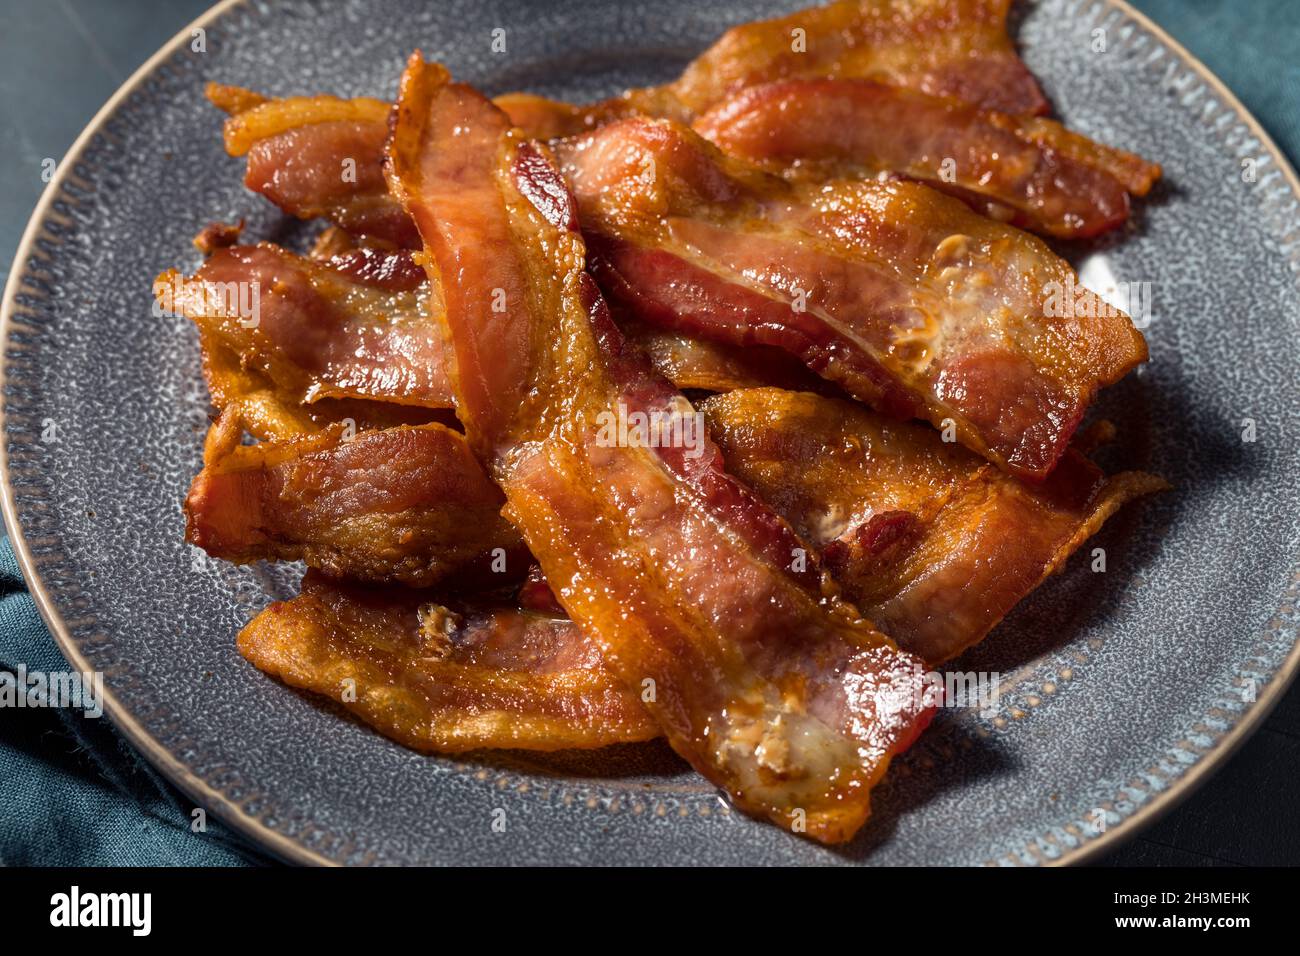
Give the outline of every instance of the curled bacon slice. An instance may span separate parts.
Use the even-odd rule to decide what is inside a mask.
[[[388,194],[382,168],[383,147],[386,139],[389,104],[372,98],[342,99],[328,95],[270,99],[248,90],[210,84],[206,94],[215,105],[233,115],[225,122],[224,139],[229,156],[248,156],[244,184],[288,213],[303,219],[322,217],[356,235],[363,235],[404,247],[419,244],[409,219]]]
[[[773,347],[755,346],[740,348],[646,325],[628,316],[618,316],[616,323],[627,339],[645,353],[656,370],[681,390],[691,389],[714,392],[765,386],[810,391],[824,390],[829,386],[786,352]]]
[[[317,430],[323,424],[350,418],[359,430],[430,421],[430,417],[392,409],[392,403],[432,410],[450,408],[453,400],[446,369],[446,347],[439,327],[441,292],[408,253],[339,247],[340,237],[331,234],[324,249],[333,253],[318,263],[267,243],[216,250],[192,278],[170,270],[156,279],[155,292],[163,308],[189,316],[200,327],[205,371],[214,404],[220,409],[239,401],[248,430],[261,438],[282,438]],[[641,325],[625,316],[619,322],[650,355],[657,368],[680,388],[714,391],[763,385],[816,390],[818,379],[780,349],[739,349]],[[255,323],[230,304],[230,290],[250,290],[257,285],[258,313]]]
[[[259,371],[298,402],[313,402],[325,398],[374,399],[431,408],[449,408],[453,400],[443,364],[444,347],[432,316],[441,310],[436,287],[429,285],[409,253],[354,249],[323,262],[298,256],[264,242],[255,246],[237,246],[216,250],[191,278],[171,270],[156,279],[155,293],[165,310],[191,317],[206,336],[235,353],[243,364]]]
[[[891,422],[855,404],[814,395],[771,389],[750,389],[711,397],[700,406],[732,472],[770,502],[809,543],[822,550],[826,565],[864,614],[906,649],[936,665],[980,641],[1018,602],[1050,575],[1121,506],[1136,497],[1168,487],[1160,478],[1136,472],[1108,477],[1074,449],[1046,481],[1033,487],[1006,475],[964,449],[942,441],[937,432],[914,423]]]
[[[842,178],[896,172],[970,199],[981,211],[1027,229],[1061,238],[1090,237],[1123,224],[1129,215],[1129,195],[1145,195],[1159,175],[1159,168],[1134,155],[1097,144],[1046,118],[1021,118],[869,80],[789,80],[745,89],[696,120],[693,128],[726,152],[790,178]]]
[[[337,576],[425,585],[453,576],[465,580],[490,576],[489,571],[525,570],[525,552],[519,536],[499,512],[505,500],[485,474],[459,434],[438,423],[365,432],[351,436],[339,425],[294,439],[240,445],[242,424],[237,414],[226,413],[213,429],[205,448],[205,464],[186,497],[187,540],[213,556],[240,564],[262,559],[299,560]]]
[[[658,733],[636,696],[624,690],[606,670],[597,646],[567,619],[486,604],[446,606],[436,593],[399,587],[360,587],[332,581],[309,571],[298,598],[270,605],[247,625],[237,638],[240,652],[257,667],[291,685],[331,697],[384,735],[416,750],[452,753],[482,748],[509,748],[548,751],[569,748],[592,748],[651,739]]]
[[[325,398],[309,404],[300,403],[260,372],[242,365],[238,355],[210,335],[200,334],[204,375],[214,408],[237,415],[245,431],[261,440],[277,440],[317,433],[328,426],[337,424],[355,431],[368,431],[407,425],[421,425],[437,421],[450,426],[455,424],[454,414],[448,410],[422,408],[377,401],[346,398]]]
[[[769,20],[747,23],[727,31],[712,47],[694,60],[671,88],[679,101],[694,115],[704,111],[738,89],[778,80],[800,77],[853,77],[874,79],[1012,114],[1041,114],[1048,106],[1035,79],[1018,56],[1005,28],[1010,0],[843,0]]]
[[[770,500],[808,541],[822,550],[846,591],[902,645],[934,665],[976,643],[1013,605],[1055,570],[1123,503],[1166,486],[1154,476],[1131,472],[1106,479],[1077,452],[1042,486],[1025,486],[915,424],[889,422],[852,403],[770,388],[741,390],[708,399],[700,407],[733,472]],[[241,651],[259,667],[295,685],[339,699],[347,677],[355,680],[356,700],[346,705],[382,733],[418,749],[455,750],[483,747],[554,749],[648,739],[658,730],[611,671],[602,665],[597,645],[565,619],[543,577],[532,569],[519,602],[544,614],[500,608],[448,611],[431,592],[351,586],[309,573],[302,596],[264,611],[240,636]]]
[[[1039,239],[976,214],[960,202],[914,182],[841,182],[800,186],[769,176],[726,156],[681,124],[640,118],[624,120],[555,146],[565,174],[573,185],[592,252],[591,266],[606,292],[647,323],[736,345],[764,344],[784,347],[821,375],[890,415],[926,418],[987,458],[1020,476],[1042,480],[1056,464],[1096,393],[1146,358],[1146,343],[1127,317],[1078,285],[1074,271]]]
[[[917,735],[930,713],[918,663],[818,587],[817,574],[797,571],[804,546],[785,523],[723,470],[717,450],[704,438],[691,449],[610,440],[600,427],[623,412],[656,413],[684,429],[691,407],[625,348],[583,270],[584,251],[565,184],[544,153],[519,141],[504,113],[415,54],[403,75],[389,158],[390,186],[413,216],[442,281],[454,360],[457,407],[469,440],[506,494],[509,512],[573,620],[594,639],[624,687],[651,689],[647,708],[674,748],[746,810],[830,843],[849,839],[869,814],[869,792],[894,754]],[[506,302],[507,314],[492,312],[493,297]]]
[[[1042,114],[1049,107],[1037,83],[1018,56],[1005,28],[1010,0],[845,0],[805,9],[780,18],[750,22],[731,29],[691,63],[674,83],[633,90],[591,105],[576,106],[525,93],[506,94],[494,100],[528,136],[546,139],[580,135],[604,124],[639,114],[688,122],[744,88],[795,78],[859,78],[879,81],[987,109],[1023,116]]]

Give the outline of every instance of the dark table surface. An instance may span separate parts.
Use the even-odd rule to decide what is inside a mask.
[[[209,6],[208,0],[0,0],[0,160],[7,175],[0,196],[0,283],[6,280],[17,243],[42,189],[41,161],[61,158],[79,132],[113,91],[152,53]],[[1300,863],[1300,792],[1295,785],[1300,758],[1300,684],[1294,686],[1262,727],[1210,781],[1167,816],[1100,862],[1110,865],[1279,865]],[[1137,0],[1136,4],[1207,63],[1266,124],[1296,162],[1293,121],[1285,129],[1268,122],[1269,94],[1278,77],[1262,76],[1252,63],[1251,49],[1276,47],[1275,29],[1288,29],[1300,50],[1300,16],[1278,17],[1269,14],[1298,0]],[[1281,81],[1300,85],[1300,66]],[[1217,38],[1212,45],[1202,41],[1208,34]]]

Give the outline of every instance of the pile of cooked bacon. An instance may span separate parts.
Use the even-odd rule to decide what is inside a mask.
[[[329,221],[309,255],[239,240],[240,226],[211,225],[196,241],[207,257],[195,275],[164,274],[155,288],[163,306],[197,323],[216,420],[186,505],[189,541],[225,561],[305,561],[301,596],[268,606],[238,636],[243,655],[287,683],[333,697],[384,734],[419,750],[591,748],[660,736],[743,810],[829,843],[850,839],[868,816],[870,789],[934,713],[925,670],[972,646],[1124,503],[1163,485],[1148,474],[1102,475],[1076,432],[1095,394],[1146,359],[1146,343],[1127,317],[1087,294],[1061,315],[1046,306],[1052,288],[1074,288],[1075,274],[1039,237],[1087,237],[1120,226],[1160,169],[1042,118],[1048,104],[1005,33],[1006,0],[855,0],[732,29],[672,82],[583,108],[517,93],[491,101],[415,53],[402,76],[397,103],[318,96],[277,99],[214,84],[229,154],[247,157],[246,185],[296,217]],[[640,421],[703,422],[696,444],[610,439],[600,423],[640,415]],[[223,305],[231,288],[258,289],[256,321]]]

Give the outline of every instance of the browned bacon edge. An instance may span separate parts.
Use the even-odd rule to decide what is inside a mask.
[[[1161,169],[1132,154],[1100,145],[1048,119],[1018,117],[867,80],[814,79],[784,81],[744,89],[696,120],[693,128],[726,152],[792,179],[868,177],[883,173],[903,174],[958,196],[991,217],[1058,238],[1087,238],[1120,226],[1129,218],[1129,195],[1146,195]]]
[[[519,537],[499,513],[505,501],[468,450],[461,435],[438,423],[349,434],[337,424],[317,433],[280,441],[241,446],[242,422],[237,413],[225,413],[214,428],[205,449],[205,466],[195,479],[186,500],[187,540],[215,557],[241,564],[263,559],[301,561],[337,576],[424,586],[445,579],[471,581],[481,587],[483,579],[500,581],[509,573],[523,574],[527,554]]]
[[[657,380],[632,375],[604,306],[583,272],[583,254],[563,180],[541,152],[520,144],[504,115],[486,100],[415,54],[403,76],[389,156],[390,187],[412,214],[442,282],[454,359],[457,407],[470,441],[506,494],[510,514],[570,615],[600,646],[607,662],[628,688],[654,687],[647,707],[675,750],[726,791],[740,808],[829,843],[851,838],[868,814],[868,793],[898,749],[911,741],[929,716],[919,664],[833,599],[816,593],[805,578],[773,563],[767,549],[795,536],[785,524],[721,469],[716,449],[705,447],[702,458],[600,441],[598,420],[619,408],[685,413],[690,405]],[[502,290],[513,314],[505,329],[485,306],[493,290]]]
[[[571,748],[592,748],[651,739],[658,731],[635,695],[623,690],[606,669],[595,644],[567,619],[486,603],[445,603],[441,593],[400,587],[363,587],[331,580],[309,571],[298,597],[270,605],[240,631],[238,649],[253,665],[292,686],[310,690],[334,700],[386,736],[416,750],[449,753],[485,748],[506,748],[550,751]]]
[[[711,397],[699,406],[732,471],[775,507],[808,542],[819,549],[829,570],[862,612],[903,647],[935,666],[977,643],[1020,601],[1054,572],[1126,502],[1168,487],[1161,478],[1131,471],[1108,478],[1078,450],[1072,449],[1045,483],[1023,484],[917,423],[890,422],[851,402],[775,389],[749,389]]]
[[[555,145],[577,194],[594,273],[607,294],[649,325],[740,346],[759,344],[785,348],[816,372],[889,415],[925,418],[998,465],[1022,477],[1040,481],[1052,471],[1099,388],[1115,382],[1146,357],[1146,343],[1125,315],[1078,286],[1073,270],[1039,239],[976,215],[961,203],[914,182],[837,182],[798,188],[730,159],[681,124],[638,118],[610,124],[587,136]]]
[[[409,252],[353,248],[322,261],[296,255],[268,242],[215,249],[192,277],[170,269],[155,280],[155,294],[164,310],[192,318],[207,341],[219,343],[237,356],[241,366],[262,374],[297,404],[344,398],[384,401],[433,409],[450,408],[451,400],[440,333],[428,320],[441,309],[436,286],[430,286]]]

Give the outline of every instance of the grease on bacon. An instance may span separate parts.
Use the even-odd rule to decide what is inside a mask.
[[[437,287],[429,285],[409,252],[353,248],[322,262],[299,256],[266,242],[251,246],[233,246],[215,250],[192,277],[170,269],[155,281],[155,293],[165,310],[192,318],[205,337],[236,354],[243,366],[257,370],[297,402],[311,403],[326,398],[351,398],[384,401],[430,408],[449,408],[452,401],[437,324],[431,318],[441,310]]]
[[[583,270],[584,254],[563,181],[543,152],[522,144],[499,109],[415,55],[404,72],[390,154],[391,187],[414,217],[443,285],[457,384],[457,407],[469,440],[507,496],[509,511],[569,614],[597,642],[624,686],[656,689],[647,708],[677,751],[745,810],[829,843],[851,838],[869,813],[869,793],[895,753],[912,741],[930,715],[919,664],[822,588],[818,574],[795,570],[802,544],[787,524],[723,470],[716,448],[707,444],[697,459],[678,449],[609,446],[598,441],[598,418],[619,409],[685,413],[690,405],[624,345]],[[504,290],[511,315],[503,323],[486,306],[494,290]]]
[[[557,145],[557,155],[575,192],[592,251],[591,266],[606,293],[648,324],[736,345],[775,345],[790,351],[815,371],[888,415],[924,418],[997,464],[1022,477],[1042,480],[1057,463],[1097,391],[1146,359],[1146,342],[1125,315],[1084,290],[1074,302],[1077,277],[1040,239],[973,213],[968,207],[919,183],[848,181],[795,185],[728,157],[679,123],[631,118]],[[1063,295],[1071,296],[1071,308],[1054,308]]]
[[[867,80],[789,80],[744,89],[695,121],[694,129],[726,152],[792,179],[868,178],[883,173],[902,174],[958,196],[991,217],[1058,238],[1087,238],[1124,224],[1130,213],[1129,195],[1144,196],[1161,173],[1159,167],[1132,154],[1101,145],[1042,117],[1018,117]]]
[[[251,445],[240,444],[243,426],[239,413],[227,410],[212,429],[205,447],[205,463],[186,498],[187,540],[217,558],[241,564],[259,560],[302,560],[333,575],[424,586],[449,578],[478,585],[499,569],[524,571],[526,553],[516,532],[499,512],[505,500],[467,448],[462,435],[438,423],[361,432],[352,436],[338,423],[309,434]]]
[[[1121,506],[1135,498],[1168,487],[1162,479],[1135,471],[1108,477],[1074,448],[1045,483],[1026,485],[920,424],[888,420],[852,402],[770,388],[735,391],[709,398],[700,406],[731,470],[777,509],[806,540],[821,550],[826,566],[863,613],[901,646],[937,665],[980,641],[1014,606],[1050,575]]]
[[[449,753],[485,748],[506,748],[548,751],[645,741],[658,734],[638,699],[612,679],[595,644],[567,619],[488,602],[451,602],[439,592],[398,587],[364,587],[331,580],[313,572],[304,579],[300,596],[268,606],[239,633],[238,649],[253,665],[290,685],[332,698],[384,735],[416,750]]]

